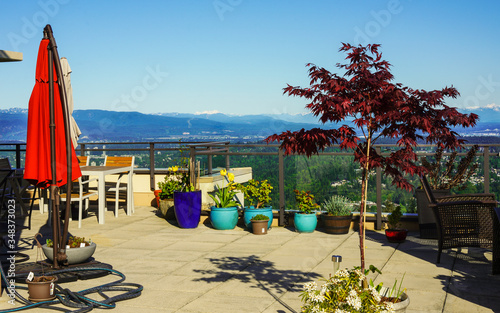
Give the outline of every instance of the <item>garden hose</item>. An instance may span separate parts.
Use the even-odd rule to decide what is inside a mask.
[[[80,313],[89,312],[96,308],[108,309],[116,307],[116,302],[125,300],[135,298],[141,295],[143,289],[143,285],[132,283],[124,283],[125,275],[118,271],[107,268],[73,268],[58,270],[46,273],[46,275],[53,275],[67,272],[104,270],[121,277],[116,281],[87,289],[78,292],[74,292],[66,288],[62,288],[56,284],[56,299],[48,301],[36,302],[31,302],[20,295],[16,289],[27,289],[27,287],[16,285],[14,292],[16,301],[25,305],[23,306],[4,310],[0,310],[0,313],[16,312],[37,307],[39,308],[55,310],[65,312]],[[10,286],[2,266],[0,261],[0,268],[2,280],[5,282],[6,286]],[[98,294],[105,299],[100,301],[92,299],[86,296],[94,293]],[[111,297],[106,295],[105,291],[122,292],[124,293]],[[77,310],[55,307],[56,304],[62,304],[67,307],[76,309]]]

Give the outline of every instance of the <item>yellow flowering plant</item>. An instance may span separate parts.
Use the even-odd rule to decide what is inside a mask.
[[[158,186],[160,190],[159,196],[161,200],[168,199],[172,199],[174,191],[178,191],[182,189],[183,175],[179,170],[178,166],[168,167],[168,174],[164,177],[164,181],[158,182]]]
[[[188,172],[181,170],[179,166],[173,166],[168,168],[168,174],[164,177],[164,181],[158,182],[158,186],[160,190],[159,196],[161,200],[168,199],[172,199],[175,191],[194,191],[194,187],[190,184]]]
[[[209,195],[214,201],[216,207],[221,208],[233,207],[238,206],[238,202],[234,200],[236,193],[236,187],[234,181],[234,173],[229,173],[225,170],[220,171],[221,176],[227,179],[228,183],[227,187],[222,188],[217,185],[217,190],[214,195],[210,194]]]

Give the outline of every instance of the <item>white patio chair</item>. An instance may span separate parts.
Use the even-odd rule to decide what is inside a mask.
[[[86,177],[81,177],[74,181],[73,182],[73,188],[72,192],[70,196],[70,202],[74,202],[78,201],[79,205],[78,220],[78,228],[81,228],[82,215],[83,215],[82,207],[82,203],[85,199],[85,209],[87,212],[89,205],[89,198],[93,196],[97,196],[98,194],[97,190],[90,190],[88,187],[89,183],[97,180],[97,178],[89,179]],[[79,156],[78,158],[80,166],[89,164],[90,158],[86,156]],[[67,201],[68,196],[67,193],[62,193],[60,196],[61,201]]]
[[[115,194],[115,217],[118,217],[118,210],[119,206],[120,192],[124,192],[128,195],[128,189],[131,188],[131,193],[130,199],[126,196],[127,201],[131,201],[130,205],[128,202],[126,204],[131,206],[132,210],[132,213],[134,213],[134,204],[133,191],[132,187],[127,183],[125,183],[121,180],[127,175],[133,175],[133,173],[135,158],[134,156],[128,157],[110,156],[106,156],[104,166],[108,166],[129,167],[128,171],[118,174],[118,177],[116,183],[110,183],[110,187],[106,186],[106,193],[111,192]]]

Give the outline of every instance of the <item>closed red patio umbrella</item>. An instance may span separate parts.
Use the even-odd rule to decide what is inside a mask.
[[[51,183],[52,179],[50,135],[49,124],[50,124],[49,93],[49,80],[48,51],[49,39],[42,39],[40,44],[35,77],[36,81],[29,102],[28,123],[26,153],[25,170],[24,178],[36,185],[43,188],[47,188]],[[67,153],[65,137],[64,117],[61,100],[61,96],[57,82],[58,77],[54,68],[54,104],[56,159],[56,186],[64,186],[67,182]],[[71,149],[72,163],[72,180],[76,179],[81,176],[80,170],[74,149]]]
[[[44,37],[40,43],[36,68],[35,83],[29,103],[25,169],[24,178],[40,188],[50,188],[51,192],[53,218],[52,221],[54,246],[60,249],[54,249],[54,267],[58,267],[57,260],[62,261],[66,258],[64,252],[68,228],[70,201],[67,201],[64,231],[61,236],[60,228],[58,187],[65,185],[81,176],[81,172],[75,152],[70,139],[68,111],[63,77],[57,49],[50,25],[47,25],[44,30]],[[70,193],[71,184],[67,184]],[[56,252],[61,254],[56,256]]]

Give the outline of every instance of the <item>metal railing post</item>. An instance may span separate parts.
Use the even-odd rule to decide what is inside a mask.
[[[156,189],[155,182],[155,161],[154,150],[155,152],[154,144],[155,143],[151,142],[149,144],[149,150],[150,170],[150,187],[151,191],[154,191]]]
[[[375,229],[377,230],[381,230],[382,228],[382,199],[381,194],[382,176],[382,172],[380,167],[376,167],[376,199],[377,209],[376,222]],[[376,147],[376,151],[380,156],[381,152],[381,147]]]
[[[211,175],[213,171],[213,156],[212,154],[208,154],[207,157],[207,165],[208,175]],[[211,147],[210,145],[209,150],[212,150],[212,146]]]
[[[21,164],[21,144],[16,144],[16,166],[17,168],[21,168],[22,167]]]
[[[285,224],[284,209],[285,211],[285,198],[284,177],[284,155],[283,151],[280,147],[278,152],[279,162],[279,214],[279,226],[284,226]]]
[[[81,143],[79,143],[80,147],[80,155],[83,156],[85,155],[85,144]]]
[[[229,154],[226,154],[225,156],[226,166],[226,170],[228,170],[229,172],[230,166],[230,158]],[[225,152],[229,153],[227,152],[229,152],[229,147],[228,149],[227,147]],[[227,142],[225,145],[227,146]]]
[[[490,153],[489,146],[484,146],[484,150],[483,154],[484,158],[484,170],[483,168],[484,174],[484,191],[485,193],[489,193],[490,191],[490,174],[489,155]]]
[[[196,154],[195,147],[191,146],[190,149],[189,169],[189,172],[190,182],[192,186],[196,186],[196,179],[195,166],[195,162]]]

